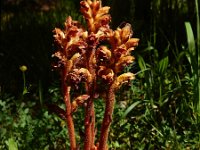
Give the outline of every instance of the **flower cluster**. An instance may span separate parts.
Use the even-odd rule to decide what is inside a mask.
[[[83,27],[79,22],[75,21],[70,17],[67,18],[65,22],[65,29],[63,30],[55,27],[54,34],[55,41],[59,49],[54,53],[53,57],[57,57],[58,61],[55,67],[59,68],[61,72],[64,84],[70,87],[74,87],[79,88],[80,83],[84,83],[85,87],[84,93],[82,93],[72,101],[70,101],[70,105],[66,104],[70,109],[72,113],[81,105],[89,101],[87,105],[92,104],[90,100],[96,98],[94,93],[98,93],[98,86],[102,85],[108,88],[104,88],[108,90],[110,86],[115,90],[119,88],[123,83],[126,83],[135,78],[134,74],[130,72],[121,74],[125,66],[126,66],[134,62],[135,58],[131,55],[131,51],[138,45],[139,39],[135,38],[132,38],[133,32],[130,24],[126,23],[123,27],[119,27],[115,30],[112,30],[109,25],[111,18],[109,12],[110,7],[107,6],[103,7],[100,0],[84,0],[80,2],[81,7],[81,11],[87,23],[87,27]],[[101,98],[108,98],[112,96],[106,96]],[[88,113],[92,113],[89,110]],[[110,94],[109,92],[106,94]]]
[[[96,75],[111,84],[115,79],[116,85],[120,85],[128,80],[134,79],[134,74],[129,73],[122,74],[124,75],[119,75],[123,68],[133,62],[135,58],[131,56],[131,52],[138,44],[139,39],[135,38],[131,38],[133,34],[130,23],[125,24],[125,26],[121,28],[119,27],[114,31],[110,29],[109,25],[111,18],[109,14],[108,14],[110,7],[106,6],[107,7],[101,7],[101,1],[98,0],[94,1],[86,0],[81,2],[81,11],[87,23],[87,30],[82,27],[77,21],[73,21],[71,17],[68,17],[65,23],[65,30],[62,31],[61,29],[55,28],[54,33],[55,40],[58,46],[58,51],[53,56],[58,57],[59,61],[57,67],[65,67],[67,71],[65,76],[69,80],[74,84],[78,84],[83,78],[89,82],[92,82],[91,72],[90,72],[88,67],[91,62],[94,67],[95,71],[95,75]],[[92,49],[95,49],[95,54],[92,59],[88,63]],[[109,44],[103,45],[100,43],[104,41]]]

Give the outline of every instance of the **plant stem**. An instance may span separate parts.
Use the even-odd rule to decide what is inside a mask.
[[[107,148],[107,144],[109,129],[110,125],[112,121],[112,116],[114,108],[115,99],[115,95],[114,84],[115,83],[111,84],[108,90],[108,92],[106,102],[106,106],[105,110],[104,117],[101,129],[101,132],[99,144],[99,150],[106,150]]]
[[[91,130],[91,144],[92,142],[91,148],[93,149],[95,145],[95,114],[94,103],[93,105],[92,114],[93,118],[92,116]]]
[[[76,150],[76,144],[75,133],[73,119],[71,109],[70,95],[70,91],[71,87],[69,85],[68,87],[65,80],[66,70],[65,68],[62,73],[63,73],[62,76],[62,84],[63,92],[64,100],[66,108],[66,119],[68,130],[69,137],[70,143],[70,150]]]
[[[22,93],[23,96],[28,93],[28,91],[26,85],[26,78],[24,70],[22,73],[23,75],[23,95]]]
[[[92,75],[93,79],[92,83],[87,83],[88,89],[87,93],[91,96],[90,97],[87,103],[85,119],[85,133],[84,146],[84,150],[91,150],[93,148],[94,144],[95,126],[95,120],[94,101],[95,89],[96,77],[95,68],[93,62],[93,61],[95,57],[95,51],[96,51],[95,47],[92,47],[92,48],[89,55],[89,59],[87,63],[87,67],[89,71]]]
[[[85,133],[84,146],[84,150],[91,150],[92,146],[93,148],[93,142],[92,144],[93,136],[92,138],[93,134],[94,136],[92,127],[94,120],[94,107],[93,98],[90,98],[87,104],[86,110],[85,123]]]
[[[25,72],[22,72],[23,76],[23,88],[25,92],[26,87],[26,83]]]

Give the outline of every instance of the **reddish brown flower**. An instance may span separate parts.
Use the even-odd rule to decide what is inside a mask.
[[[111,84],[114,79],[114,73],[112,69],[108,68],[107,68],[104,66],[100,66],[99,70],[98,71],[98,76],[100,77],[105,81],[110,84],[110,82]]]
[[[114,83],[114,87],[115,89],[119,89],[120,88],[122,84],[127,83],[131,80],[135,79],[135,75],[133,73],[127,72],[129,73],[124,73],[117,77]]]
[[[111,50],[107,47],[102,45],[103,46],[101,46],[98,48],[96,53],[97,57],[99,63],[103,63],[103,64],[110,60],[112,56]]]
[[[120,47],[126,47],[126,50],[132,48],[130,47],[134,48],[136,45],[137,47],[137,45],[139,41],[139,39],[135,38],[131,38],[131,37],[133,33],[131,27],[131,25],[127,23],[123,28],[116,28],[118,29],[114,31],[113,35],[110,39],[111,44],[113,49],[116,49]]]
[[[121,57],[117,63],[115,65],[115,72],[116,74],[122,71],[124,68],[125,67],[132,63],[135,59],[133,56],[123,56],[125,57]]]
[[[72,103],[71,108],[72,106],[72,112],[76,111],[78,107],[79,106],[83,104],[87,99],[88,101],[88,99],[90,96],[86,94],[82,94],[84,95],[81,95],[75,98]]]
[[[74,86],[78,85],[81,81],[85,81],[84,82],[86,81],[90,83],[91,81],[92,83],[92,76],[88,70],[89,69],[83,68],[79,68],[81,69],[73,69],[67,76],[67,80],[70,84],[70,85]]]

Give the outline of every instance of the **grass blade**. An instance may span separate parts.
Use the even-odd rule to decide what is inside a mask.
[[[186,55],[190,64],[191,64],[191,70],[193,78],[194,94],[193,102],[196,110],[196,112],[200,114],[200,83],[199,79],[200,71],[199,66],[200,68],[200,62],[199,64],[200,58],[199,49],[196,49],[195,42],[195,40],[192,28],[190,23],[189,22],[185,22],[185,25],[187,37],[188,49],[188,53],[186,53]],[[197,46],[198,46],[199,41],[198,37],[199,33],[197,33]],[[198,29],[200,27],[197,27],[197,31]],[[197,23],[198,26],[199,23]],[[198,12],[198,7],[197,10]],[[198,18],[197,21],[198,22]],[[198,14],[197,15],[198,17]],[[197,54],[199,55],[196,55]]]
[[[165,57],[159,61],[158,68],[159,73],[164,74],[164,73],[166,70],[168,66],[169,62],[168,56]]]
[[[122,116],[122,118],[125,118],[132,110],[133,109],[139,104],[141,103],[141,101],[137,101],[135,102],[128,107]]]
[[[185,25],[187,37],[188,49],[188,53],[186,55],[188,60],[191,65],[192,74],[194,72],[195,66],[195,58],[196,52],[195,45],[195,41],[193,32],[190,22],[185,22]]]

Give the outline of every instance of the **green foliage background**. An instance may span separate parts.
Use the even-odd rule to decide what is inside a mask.
[[[117,93],[116,104],[113,121],[110,132],[109,143],[111,149],[115,150],[137,150],[155,149],[180,150],[187,149],[196,150],[200,149],[200,100],[199,95],[200,84],[199,80],[200,68],[200,52],[199,7],[198,0],[126,0],[107,0],[102,3],[111,6],[111,13],[113,20],[111,24],[114,29],[124,21],[133,24],[134,36],[140,38],[140,42],[139,46],[133,53],[136,57],[136,62],[125,69],[137,73],[137,78],[129,86],[125,86]],[[37,0],[28,1],[24,0],[6,0],[1,3],[1,38],[0,63],[0,149],[19,150],[35,149],[40,150],[56,149],[58,150],[69,149],[69,144],[65,122],[49,111],[46,106],[48,104],[57,104],[61,107],[63,107],[61,95],[59,75],[52,70],[51,62],[52,62],[51,56],[54,50],[52,31],[55,27],[62,27],[66,17],[70,15],[76,20],[85,23],[79,11],[79,0],[61,0],[57,1]],[[84,111],[82,107],[75,114],[75,121],[77,136],[77,140],[82,144],[83,136],[83,121]],[[95,100],[97,123],[97,128],[100,128],[100,124],[102,120],[104,103],[99,99]],[[22,73],[18,68],[22,65],[26,65],[29,69],[25,72],[26,78],[26,87],[29,91],[23,96],[23,80]]]

